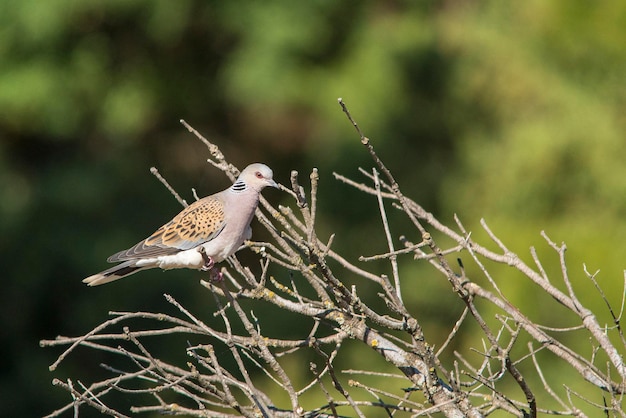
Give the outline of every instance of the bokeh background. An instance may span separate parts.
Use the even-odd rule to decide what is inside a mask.
[[[583,301],[608,322],[601,299],[590,288],[582,270],[583,261],[593,271],[600,269],[599,281],[619,307],[626,248],[626,3],[573,0],[479,1],[245,1],[7,0],[0,2],[0,269],[2,274],[0,391],[4,416],[41,416],[69,401],[67,393],[50,385],[53,376],[92,379],[103,356],[86,349],[69,358],[54,375],[47,369],[61,351],[38,348],[39,339],[84,333],[105,319],[108,311],[156,310],[174,312],[161,295],[168,292],[194,312],[214,312],[212,296],[197,290],[200,273],[151,271],[103,288],[86,288],[80,280],[106,267],[105,257],[138,241],[174,215],[181,207],[148,172],[154,165],[187,200],[193,187],[203,196],[228,186],[226,178],[206,163],[208,151],[178,122],[181,117],[221,147],[228,158],[240,168],[255,160],[270,164],[279,182],[288,183],[290,169],[297,169],[305,180],[312,167],[320,168],[320,237],[336,232],[335,249],[353,260],[386,249],[374,200],[333,180],[332,171],[356,177],[358,168],[372,165],[335,100],[341,96],[399,181],[405,193],[448,223],[455,212],[479,237],[478,222],[482,216],[511,248],[527,256],[531,244],[555,263],[539,233],[543,229],[557,242],[567,241],[574,285],[584,293]],[[461,308],[443,278],[428,270],[405,296],[410,309],[426,325],[427,335],[439,342]],[[502,268],[505,289],[519,305],[537,312],[537,320],[559,326],[554,310],[537,303],[535,289],[519,280],[508,280]],[[274,203],[287,200],[275,190],[264,193]],[[414,272],[406,259],[401,266],[410,278]],[[459,339],[479,345],[468,336]]]

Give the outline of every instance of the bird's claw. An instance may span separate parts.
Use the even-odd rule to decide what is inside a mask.
[[[212,269],[215,265],[215,264],[212,258],[206,254],[204,247],[200,247],[199,246],[198,251],[201,255],[204,262],[200,269],[203,271],[208,271]]]
[[[223,274],[220,268],[215,267],[211,269],[209,274],[210,276],[211,281],[216,282],[222,282],[223,280]]]
[[[209,271],[211,281],[216,282],[221,282],[223,279],[223,274],[220,269],[215,266],[215,262],[211,257],[206,254],[204,247],[199,247],[198,250],[202,257],[204,263],[199,270],[205,271]]]

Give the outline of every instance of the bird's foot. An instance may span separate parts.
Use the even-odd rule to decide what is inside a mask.
[[[216,266],[214,261],[211,257],[207,255],[205,250],[202,246],[198,248],[198,251],[201,255],[204,263],[199,270],[205,271],[209,271],[209,275],[212,282],[221,282],[223,279],[223,274],[221,271],[221,269]]]
[[[200,269],[203,271],[208,271],[213,269],[215,265],[214,261],[211,257],[207,255],[205,249],[201,245],[198,249],[198,251],[201,255],[204,262]]]
[[[212,281],[218,283],[223,281],[223,274],[220,268],[216,267],[213,267],[210,271],[209,275],[211,280]]]

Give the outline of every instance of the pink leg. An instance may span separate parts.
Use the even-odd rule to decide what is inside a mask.
[[[214,268],[215,263],[214,262],[212,258],[206,254],[204,247],[198,247],[198,251],[201,255],[203,259],[204,263],[202,267],[200,269],[203,271],[208,271]]]
[[[200,269],[203,271],[209,271],[210,279],[215,282],[221,282],[223,279],[223,274],[220,269],[216,266],[214,261],[211,257],[206,254],[204,247],[198,247],[198,251],[199,251],[203,259],[204,263]]]

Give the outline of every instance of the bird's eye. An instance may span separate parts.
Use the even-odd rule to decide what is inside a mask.
[[[262,173],[258,171],[255,174],[257,178],[262,179],[264,177]]]

